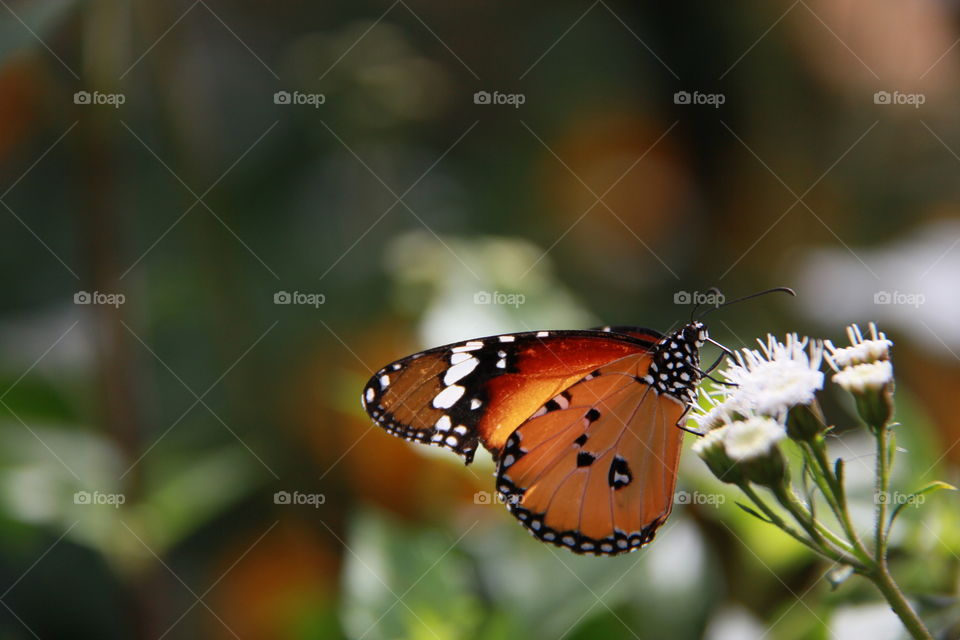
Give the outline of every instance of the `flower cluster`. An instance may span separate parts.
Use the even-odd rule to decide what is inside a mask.
[[[832,379],[838,385],[855,396],[859,413],[873,430],[888,422],[892,415],[893,368],[889,358],[889,350],[893,344],[883,332],[878,332],[876,325],[871,322],[868,326],[870,338],[865,340],[857,324],[851,325],[847,331],[851,346],[838,348],[828,341],[824,343],[828,351],[826,355],[827,361],[836,372]]]
[[[798,409],[814,406],[817,392],[823,388],[824,373],[820,370],[824,354],[824,343],[789,334],[782,343],[769,335],[765,341],[758,341],[759,349],[744,348],[733,354],[732,360],[720,374],[726,380],[722,388],[706,396],[705,406],[693,416],[694,421],[708,434],[695,445],[695,450],[707,463],[718,477],[726,482],[739,483],[745,480],[768,486],[785,482],[785,466],[777,443],[788,435],[794,435],[788,426],[800,412],[810,416],[811,409]]]
[[[693,447],[721,480],[737,483],[745,479],[760,484],[781,483],[785,481],[782,458],[777,443],[786,437],[800,441],[816,439],[827,429],[815,395],[824,387],[824,374],[821,368],[824,360],[834,369],[833,382],[856,396],[861,413],[870,425],[890,416],[890,392],[893,375],[889,354],[892,343],[872,322],[869,326],[869,339],[865,339],[857,324],[847,328],[851,346],[837,348],[833,343],[790,334],[781,342],[768,334],[766,341],[758,341],[759,349],[744,348],[735,353],[725,369],[719,372],[726,384],[705,397],[705,404],[691,417],[706,435]]]
[[[914,638],[931,637],[890,576],[886,563],[886,551],[890,528],[898,510],[888,514],[885,500],[876,500],[873,550],[867,549],[854,527],[845,495],[843,459],[830,462],[824,435],[829,429],[816,397],[824,387],[824,360],[833,371],[831,381],[854,397],[859,415],[870,429],[877,446],[877,494],[887,495],[894,452],[890,437],[893,408],[893,368],[889,357],[893,343],[871,323],[866,338],[857,325],[848,326],[849,346],[838,347],[831,343],[790,334],[781,342],[769,335],[756,349],[745,348],[730,354],[719,388],[708,394],[692,418],[704,433],[692,447],[718,479],[738,486],[757,510],[740,504],[748,512],[775,526],[815,552],[844,568],[831,579],[835,586],[854,573],[873,581]],[[804,475],[813,480],[800,495],[792,485],[782,445],[790,440],[804,459]],[[768,489],[781,509],[773,508],[758,487]],[[934,482],[913,495],[951,486]],[[836,523],[828,523],[818,516],[826,509],[833,513]],[[813,505],[818,494],[824,506]]]

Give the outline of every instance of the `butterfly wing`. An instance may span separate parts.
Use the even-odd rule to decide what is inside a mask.
[[[607,326],[598,327],[592,330],[629,336],[635,339],[649,343],[651,347],[655,345],[663,339],[664,335],[656,330],[641,327],[627,326],[617,326],[605,325]]]
[[[632,354],[646,353],[652,345],[650,341],[627,335],[600,331],[540,331],[487,337],[443,346],[415,354],[386,366],[371,377],[362,394],[363,406],[376,423],[390,433],[408,440],[451,449],[471,462],[477,446],[481,444],[498,456],[510,434],[537,410],[568,387],[599,367]]]
[[[651,540],[671,511],[683,431],[676,427],[686,409],[686,403],[668,394],[655,391],[648,373],[652,360],[651,353],[636,353],[611,362],[574,384],[540,408],[509,437],[498,464],[497,488],[510,510],[536,538],[582,553],[616,554],[636,549]]]

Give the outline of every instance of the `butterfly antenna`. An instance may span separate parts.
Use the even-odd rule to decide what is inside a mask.
[[[772,293],[781,292],[786,293],[792,296],[796,296],[795,291],[787,287],[777,287],[758,292],[729,301],[711,307],[698,316],[699,320],[714,310],[737,303]]]
[[[705,299],[707,299],[711,296],[715,298],[722,295],[718,287],[712,287],[706,291],[706,296],[698,296],[697,301],[693,308],[691,310],[690,319],[690,323],[692,323],[696,317],[696,313],[703,304]]]

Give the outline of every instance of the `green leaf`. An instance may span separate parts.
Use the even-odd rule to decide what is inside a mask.
[[[908,496],[894,508],[889,520],[888,530],[892,525],[896,517],[905,506],[915,503],[917,498],[926,494],[935,492],[941,490],[947,490],[956,491],[957,488],[943,481],[933,481]]]
[[[157,551],[171,547],[214,518],[257,487],[259,477],[251,471],[253,463],[249,452],[238,446],[232,446],[206,453],[193,455],[190,460],[148,477],[141,504],[135,506],[153,535]]]
[[[737,506],[744,510],[744,511],[760,520],[769,524],[773,524],[773,522],[750,507],[740,502],[736,502]]]

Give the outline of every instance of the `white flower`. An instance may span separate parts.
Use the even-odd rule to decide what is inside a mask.
[[[881,360],[874,362],[870,362],[847,367],[833,376],[832,380],[848,392],[861,394],[869,390],[878,390],[882,388],[893,380],[893,369],[890,360]]]
[[[760,458],[769,454],[779,441],[786,437],[785,428],[773,419],[762,417],[753,417],[745,420],[732,422],[719,435],[723,440],[724,448],[730,459],[739,462]]]
[[[707,406],[699,405],[691,417],[702,432],[718,429],[732,420],[735,413],[743,413],[735,398],[723,392],[718,392],[714,394],[708,393],[701,394],[707,401]],[[717,400],[718,396],[721,400]]]
[[[839,348],[834,346],[829,340],[825,342],[828,352],[825,357],[834,370],[838,371],[845,367],[858,364],[875,362],[889,359],[889,348],[894,345],[883,332],[878,332],[875,323],[869,323],[870,339],[865,340],[857,324],[853,324],[847,327],[847,333],[851,346]]]
[[[691,448],[697,455],[703,457],[711,449],[719,444],[721,446],[727,426],[721,426],[709,431],[702,437],[698,438]]]
[[[823,374],[820,370],[824,348],[820,341],[811,341],[805,337],[801,339],[795,334],[788,334],[783,344],[768,334],[767,343],[760,342],[760,350],[743,349],[736,354],[736,362],[729,365],[721,374],[736,387],[725,392],[743,413],[749,412],[769,416],[783,417],[792,406],[810,404],[815,400],[815,392],[823,388]]]

